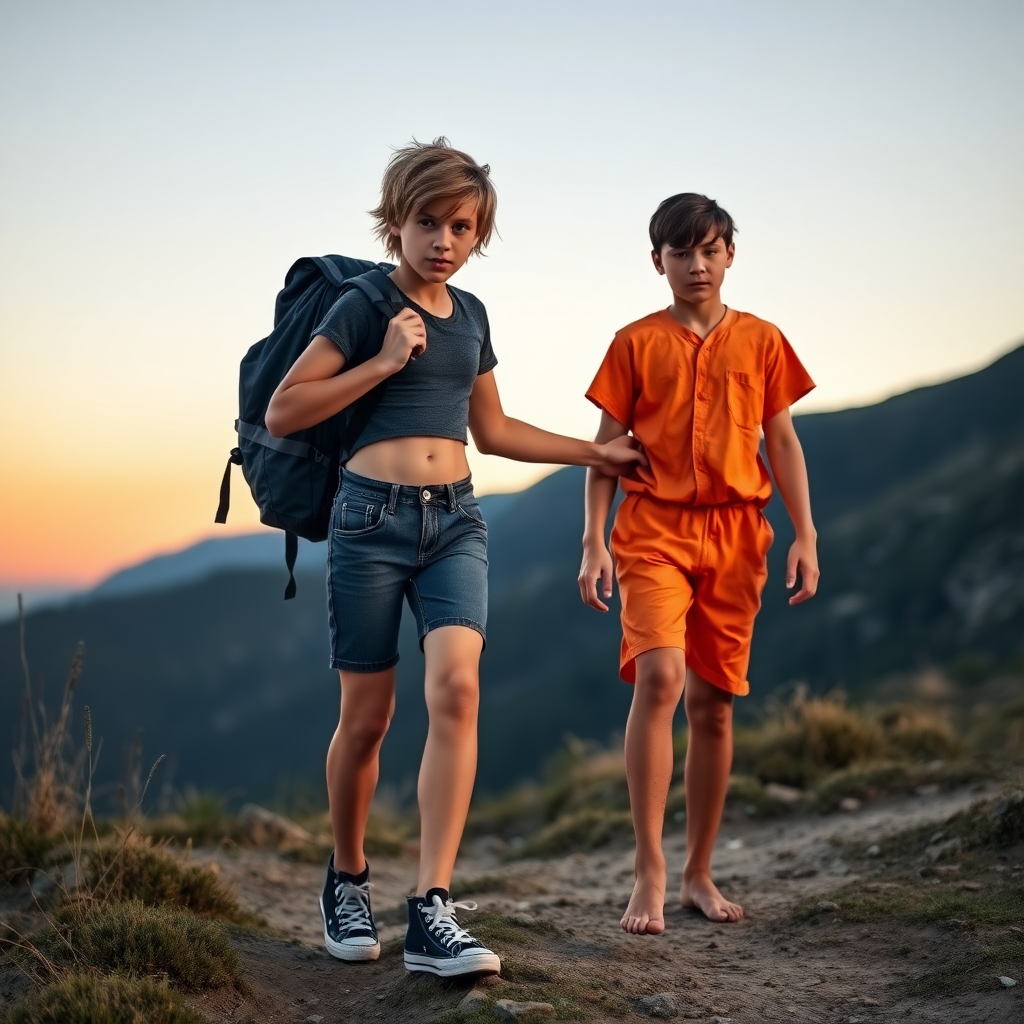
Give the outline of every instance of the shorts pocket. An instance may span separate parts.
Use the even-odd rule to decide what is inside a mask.
[[[462,516],[472,522],[486,529],[486,523],[482,515],[478,502],[474,499],[468,499],[464,504],[461,500],[456,502],[456,507]]]
[[[387,512],[386,503],[369,501],[357,498],[350,498],[341,502],[335,509],[334,533],[338,535],[351,536],[373,532],[382,526]]]
[[[748,374],[735,371],[727,371],[727,399],[729,411],[735,423],[746,429],[756,429],[761,426],[764,402],[764,379],[762,375]]]

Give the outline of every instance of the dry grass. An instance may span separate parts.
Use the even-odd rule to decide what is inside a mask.
[[[38,869],[45,866],[47,854],[54,844],[52,839],[35,831],[27,821],[14,817],[7,817],[0,811],[0,892],[7,886],[26,880]]]
[[[71,904],[62,909],[52,920],[52,926],[32,939],[32,950],[26,952],[41,965],[43,974],[59,978],[82,971],[142,977],[166,976],[173,983],[188,991],[229,985],[244,987],[237,955],[220,926],[188,912],[166,907],[151,907],[135,899],[101,905]]]
[[[19,594],[18,607],[20,653],[24,685],[20,741],[13,753],[15,771],[14,816],[21,818],[35,834],[48,838],[57,838],[76,819],[80,806],[80,784],[84,753],[74,751],[70,733],[73,696],[80,677],[84,653],[81,642],[77,647],[57,712],[51,719],[43,700],[42,683],[33,686],[25,645],[25,621],[22,600]]]
[[[7,1009],[0,1017],[0,1024],[206,1024],[206,1018],[187,1005],[182,997],[164,982],[115,976],[106,977],[76,972],[32,994],[26,999]]]
[[[235,896],[209,868],[184,863],[164,846],[154,845],[150,838],[131,834],[127,840],[101,844],[85,854],[84,886],[90,900],[101,903],[129,900],[136,900],[151,906],[167,906],[189,911],[203,917],[237,921],[244,917]]]

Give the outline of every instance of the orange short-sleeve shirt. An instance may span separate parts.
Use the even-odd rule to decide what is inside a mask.
[[[752,315],[729,309],[705,341],[662,310],[629,325],[616,334],[586,397],[628,428],[643,445],[650,464],[632,478],[620,477],[624,491],[648,494],[659,499],[702,506],[751,501],[763,508],[771,496],[770,477],[758,453],[762,424],[806,395],[815,385],[784,336],[775,326]]]

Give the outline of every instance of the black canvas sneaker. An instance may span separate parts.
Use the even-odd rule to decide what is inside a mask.
[[[372,918],[369,894],[370,889],[368,864],[361,875],[356,876],[343,872],[335,872],[332,852],[328,865],[327,876],[319,904],[324,921],[324,935],[326,948],[332,956],[345,961],[373,961],[379,958],[380,946],[377,931]]]
[[[408,898],[408,911],[409,921],[404,950],[404,961],[407,969],[416,972],[427,972],[446,977],[470,974],[500,974],[500,958],[460,926],[455,914],[456,910],[476,910],[476,903],[456,903],[451,900],[447,889],[431,888],[425,897],[413,896]]]

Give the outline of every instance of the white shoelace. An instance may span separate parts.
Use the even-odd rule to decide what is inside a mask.
[[[341,881],[335,889],[336,903],[336,915],[340,929],[348,930],[354,928],[372,929],[372,924],[369,903],[369,890],[373,887],[369,881],[360,885],[347,881]]]
[[[454,902],[449,899],[445,904],[436,893],[432,898],[432,906],[422,905],[421,910],[427,920],[428,931],[436,933],[441,942],[448,948],[455,942],[475,941],[469,933],[459,925],[455,914],[455,910],[476,910],[479,906],[474,902]]]

